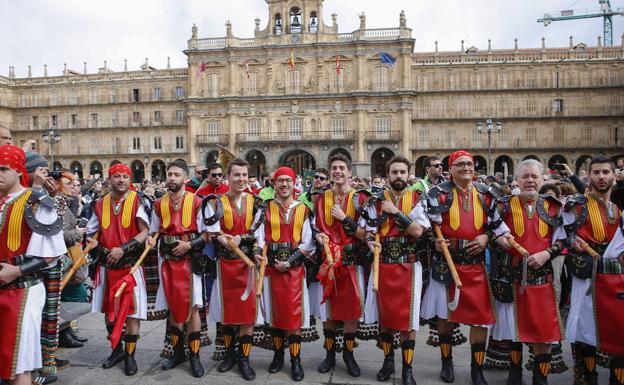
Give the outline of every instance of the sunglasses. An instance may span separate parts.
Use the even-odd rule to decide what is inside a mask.
[[[210,175],[214,178],[222,178],[224,174],[222,173],[213,173]]]
[[[314,179],[317,180],[324,181],[328,178],[327,177],[319,175],[314,175]]]

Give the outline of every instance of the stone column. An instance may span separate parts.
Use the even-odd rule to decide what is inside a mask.
[[[361,177],[367,177],[370,173],[370,164],[367,153],[366,140],[366,112],[365,107],[358,105],[362,100],[358,100],[358,104],[356,107],[356,117],[357,125],[355,128],[355,158],[353,164],[354,168],[353,173]]]
[[[408,99],[404,98],[401,102],[401,139],[400,148],[401,154],[411,160],[412,155],[410,149],[412,142],[412,133],[411,110],[412,106]]]

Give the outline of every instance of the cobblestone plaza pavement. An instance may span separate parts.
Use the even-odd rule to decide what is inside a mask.
[[[91,314],[79,319],[80,335],[90,338],[82,349],[61,349],[58,357],[71,360],[71,365],[59,373],[59,384],[108,384],[218,384],[222,385],[247,383],[240,376],[236,367],[230,372],[222,374],[216,371],[217,362],[212,360],[214,345],[202,348],[201,355],[206,374],[203,378],[197,379],[191,376],[188,362],[173,370],[161,371],[160,366],[163,360],[159,357],[162,347],[166,321],[143,322],[141,326],[141,338],[138,343],[136,357],[139,367],[139,373],[132,377],[126,377],[123,373],[123,363],[109,370],[103,370],[100,365],[110,353],[110,348],[103,325],[103,316],[99,314]],[[358,378],[353,378],[348,375],[340,354],[337,357],[337,367],[328,374],[319,374],[316,369],[324,356],[321,340],[313,343],[302,344],[302,358],[305,374],[302,384],[380,384],[375,377],[383,356],[382,351],[376,348],[374,343],[369,341],[359,341],[359,346],[354,352],[363,374]],[[418,385],[444,384],[438,377],[440,366],[439,349],[427,345],[428,329],[425,325],[417,334],[414,362],[414,375]],[[285,366],[280,373],[270,375],[266,370],[272,358],[272,352],[258,348],[253,348],[251,354],[251,362],[257,376],[250,384],[279,384],[294,383],[290,377],[290,368],[287,351]],[[470,385],[470,346],[466,343],[453,350],[455,363],[456,385]],[[570,369],[561,374],[549,376],[549,384],[554,385],[572,385],[572,359],[568,343],[564,345],[564,358]],[[486,370],[485,375],[491,385],[505,383],[507,372],[499,370]],[[396,370],[395,377],[386,384],[401,384],[401,371],[400,352],[395,353]],[[606,384],[608,380],[608,371],[599,367],[600,384]],[[530,373],[524,369],[524,384],[531,384]],[[215,335],[214,324],[211,324],[210,336],[213,341]],[[524,360],[528,360],[528,352],[525,346]],[[468,334],[465,328],[464,335]]]

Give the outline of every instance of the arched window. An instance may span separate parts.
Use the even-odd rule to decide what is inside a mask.
[[[283,30],[282,18],[280,13],[278,13],[275,15],[274,34],[277,35],[281,35]]]
[[[308,31],[314,33],[318,31],[318,20],[317,13],[316,11],[312,11],[310,14],[309,24]]]
[[[290,10],[290,32],[293,33],[298,33],[302,32],[301,15],[302,17],[301,9],[297,7],[292,7]]]
[[[373,78],[373,91],[389,91],[389,82],[388,77],[389,71],[388,67],[383,66],[379,66],[374,69]]]

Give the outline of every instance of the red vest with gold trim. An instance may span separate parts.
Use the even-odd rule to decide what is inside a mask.
[[[317,228],[330,237],[330,242],[343,246],[356,243],[358,241],[356,237],[351,235],[347,234],[341,222],[335,219],[331,214],[331,208],[336,204],[340,205],[340,208],[344,211],[346,215],[354,219],[357,224],[360,216],[356,209],[354,199],[358,199],[360,207],[368,198],[367,194],[354,191],[345,194],[342,201],[337,200],[333,190],[328,190],[323,193],[318,195],[315,201],[315,211],[316,215],[315,222]]]
[[[395,203],[396,207],[408,217],[413,208],[419,203],[421,196],[421,192],[416,190],[406,190],[397,203]],[[378,229],[381,239],[388,237],[406,236],[405,232],[400,230],[392,215],[388,215],[388,219],[384,223],[380,225]],[[378,201],[376,205],[377,214],[378,216],[382,213],[381,206],[381,201]],[[390,191],[385,191],[384,194],[385,199],[392,201],[392,195]]]
[[[155,201],[154,206],[154,211],[160,220],[160,232],[165,235],[172,236],[176,236],[198,232],[197,223],[196,219],[202,203],[202,199],[193,193],[186,192],[183,196],[180,209],[176,211],[168,193],[161,198]]]
[[[238,235],[245,235],[250,233],[254,219],[254,209],[255,199],[253,195],[244,192],[241,196],[241,206],[240,211],[236,205],[226,193],[218,198],[223,206],[223,215],[220,219],[221,232],[235,236]]]
[[[101,199],[96,202],[95,211],[99,221],[100,235],[98,241],[102,246],[109,250],[115,247],[119,247],[133,238],[140,232],[136,222],[136,217],[140,203],[140,199],[137,193],[133,191],[129,191],[125,200],[122,204],[119,213],[115,214],[114,209],[115,201],[109,193]]]
[[[464,192],[456,186],[453,186],[448,194],[441,193],[438,199],[440,205],[445,204],[450,194],[453,194],[453,201],[449,210],[442,214],[442,220],[441,229],[445,237],[451,238],[471,240],[478,236],[486,233],[488,220],[486,207],[483,207],[480,197],[480,193],[475,186],[471,187],[468,192]],[[493,198],[490,194],[484,194],[485,205],[490,206]]]
[[[14,257],[24,254],[28,247],[32,232],[25,219],[24,214],[24,209],[31,192],[29,188],[9,204],[5,204],[0,220],[0,247],[3,251],[0,254],[0,261],[4,262],[9,261]]]
[[[590,194],[586,194],[587,200],[587,208],[588,212],[586,221],[577,229],[576,235],[586,241],[601,244],[609,243],[614,236],[621,222],[621,217],[620,210],[617,205],[613,204],[612,210],[614,215],[609,221],[607,206],[599,199],[595,198]],[[573,209],[578,217],[583,209],[583,208],[578,202]]]
[[[274,243],[290,243],[292,248],[297,248],[301,241],[304,221],[309,215],[309,210],[305,204],[301,203],[291,209],[288,221],[286,221],[286,215],[279,204],[275,200],[270,200],[266,211],[264,224],[265,228],[265,241],[267,244]]]

